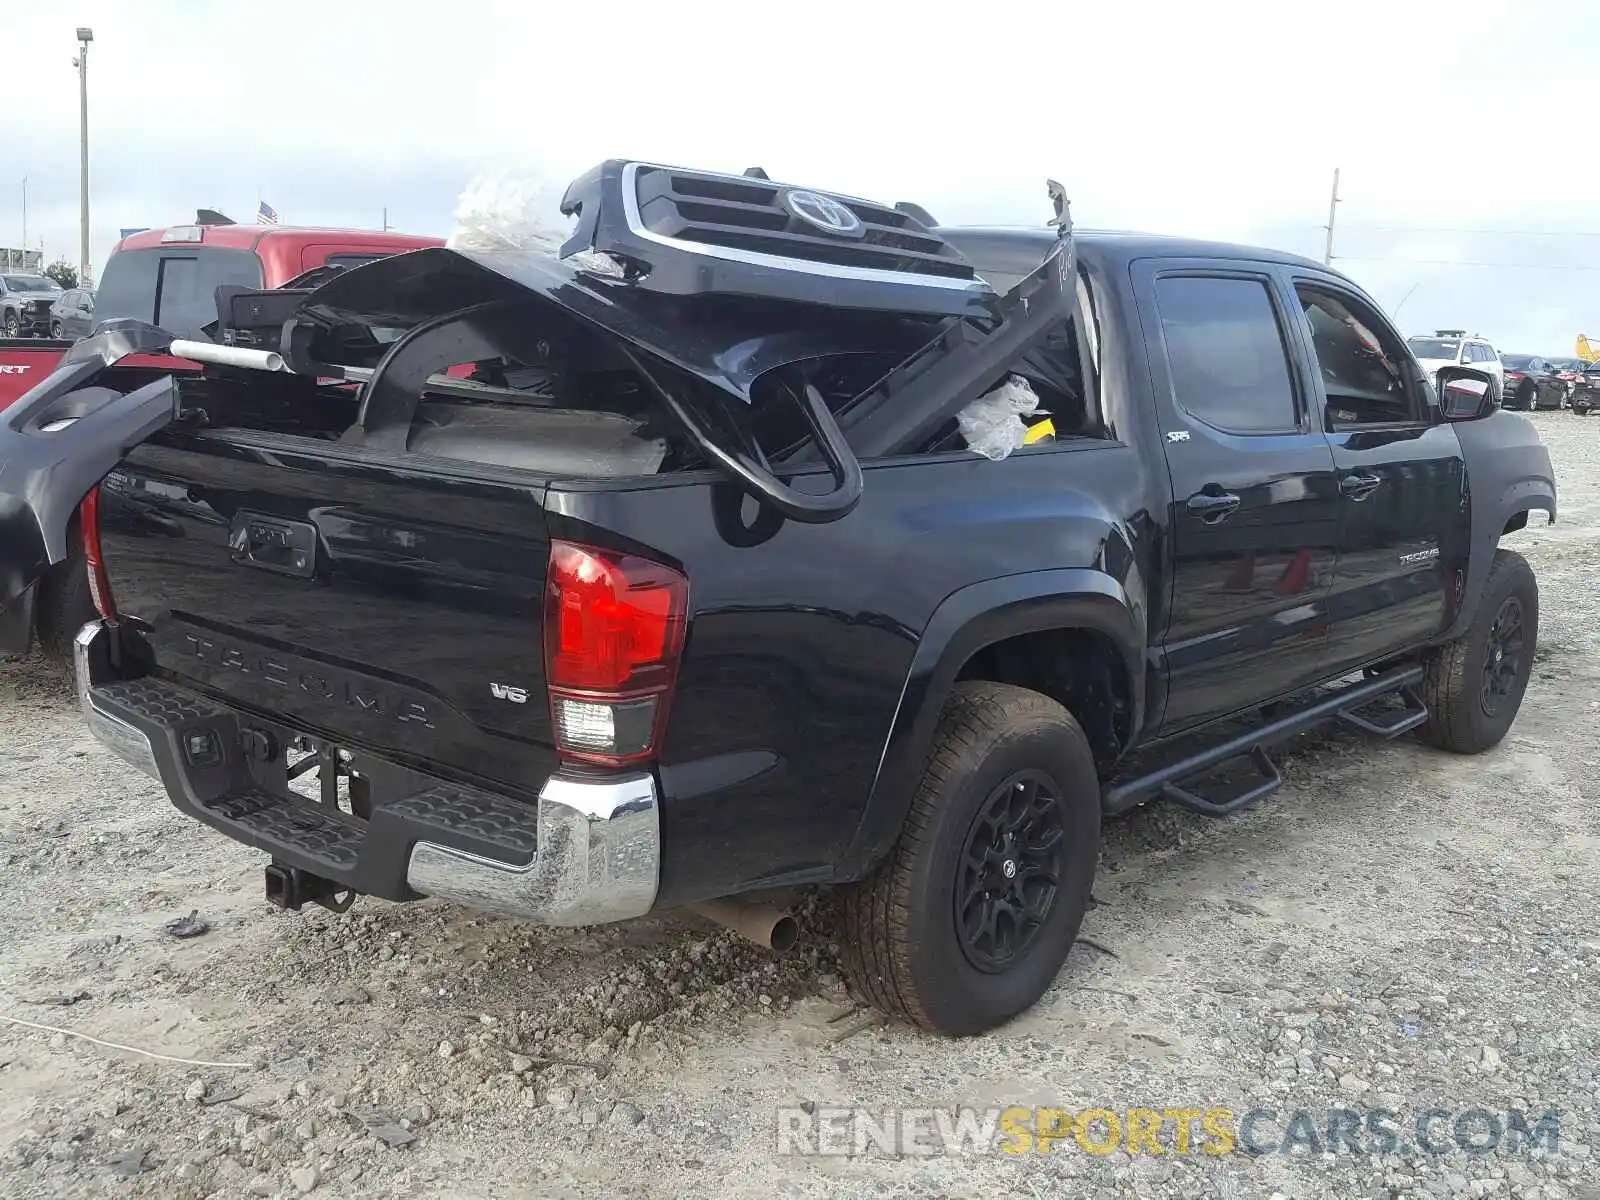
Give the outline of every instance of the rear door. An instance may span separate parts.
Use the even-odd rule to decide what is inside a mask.
[[[1295,273],[1291,282],[1303,316],[1299,332],[1317,369],[1315,387],[1339,482],[1339,551],[1330,600],[1333,617],[1331,665],[1336,669],[1365,665],[1394,652],[1413,648],[1445,627],[1454,534],[1467,518],[1466,480],[1461,450],[1453,428],[1441,420],[1421,382],[1411,375],[1403,341],[1369,300],[1335,277]]]
[[[69,338],[76,338],[88,335],[94,321],[92,296],[88,291],[80,289],[73,293],[71,303],[67,308],[63,322],[63,334]]]
[[[1559,408],[1564,395],[1564,387],[1553,365],[1547,360],[1535,357],[1530,364],[1530,371],[1534,372],[1539,390],[1538,404],[1542,407]]]
[[[1174,499],[1168,517],[1172,543],[1173,585],[1170,620],[1161,647],[1170,692],[1161,727],[1173,730],[1273,699],[1322,676],[1326,657],[1328,584],[1335,559],[1339,506],[1332,452],[1312,417],[1290,311],[1270,264],[1224,263],[1213,260],[1146,260],[1133,267]]]

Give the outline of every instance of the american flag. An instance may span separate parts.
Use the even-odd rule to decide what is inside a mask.
[[[259,201],[256,219],[257,224],[277,224],[279,220],[277,212],[264,201]]]

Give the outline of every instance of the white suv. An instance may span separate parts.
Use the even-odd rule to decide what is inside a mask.
[[[1488,341],[1478,336],[1468,336],[1462,330],[1439,330],[1432,336],[1415,336],[1408,339],[1408,347],[1423,369],[1431,384],[1435,383],[1438,370],[1445,366],[1461,365],[1484,372],[1494,378],[1497,395],[1504,397],[1504,368],[1498,353]]]

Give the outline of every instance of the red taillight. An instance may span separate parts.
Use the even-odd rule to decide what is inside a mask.
[[[639,557],[558,541],[552,543],[546,590],[545,621],[545,662],[555,740],[560,753],[569,758],[616,765],[649,758],[656,752],[667,714],[685,634],[689,584],[682,574],[668,567]]]
[[[99,505],[100,494],[98,488],[93,488],[86,496],[80,506],[80,521],[91,596],[97,611],[104,620],[116,621],[116,610],[104,564],[100,538]]]
[[[1520,371],[1508,370],[1505,373],[1505,378],[1509,380],[1520,380],[1524,378],[1524,373]]]

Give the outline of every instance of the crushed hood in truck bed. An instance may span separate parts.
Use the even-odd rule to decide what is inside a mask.
[[[687,301],[579,270],[535,251],[476,251],[430,248],[390,257],[346,271],[309,293],[299,307],[302,314],[322,324],[411,327],[483,304],[547,301],[596,331],[617,337],[746,401],[754,379],[778,366],[822,355],[897,352],[909,354],[932,338],[941,322],[897,313],[835,312],[816,306],[767,301],[718,302],[714,297]]]

